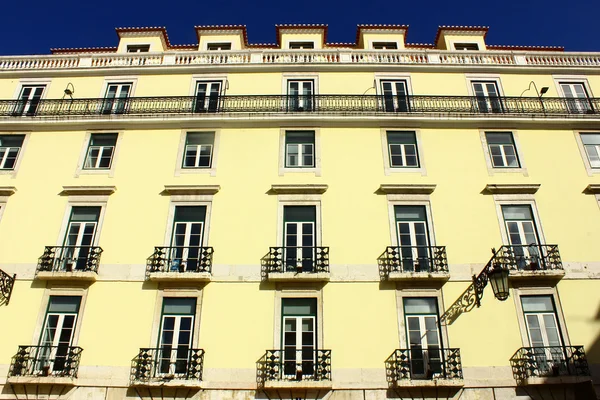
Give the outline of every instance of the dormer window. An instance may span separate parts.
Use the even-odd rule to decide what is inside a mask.
[[[216,51],[231,50],[232,44],[229,42],[225,42],[223,43],[208,43],[207,46],[207,50],[210,51]]]
[[[477,43],[455,43],[454,46],[455,50],[466,51],[478,51],[479,47]]]
[[[378,50],[397,50],[398,46],[397,42],[373,42],[372,44],[372,48]]]
[[[289,45],[289,49],[297,50],[298,49],[313,49],[316,47],[315,46],[314,42],[290,42]]]
[[[150,46],[149,44],[144,44],[146,45],[128,45],[127,48],[127,52],[130,53],[136,53],[149,52]]]

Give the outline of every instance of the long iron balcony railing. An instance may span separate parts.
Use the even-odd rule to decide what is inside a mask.
[[[319,95],[233,95],[199,96],[132,97],[123,99],[105,98],[63,99],[0,100],[0,117],[46,117],[136,115],[196,114],[259,113],[334,113],[365,114],[382,113],[401,116],[438,113],[495,117],[505,115],[567,116],[577,118],[600,115],[600,98],[503,97],[477,96],[418,95],[402,96],[317,94]]]
[[[186,346],[173,347],[171,346],[165,346],[157,348],[141,348],[139,352],[132,361],[131,375],[130,378],[132,382],[149,382],[155,380],[169,380],[173,379],[201,381],[203,374],[203,364],[205,351],[202,349],[193,349]]]
[[[81,354],[83,350],[81,347],[64,345],[52,346],[40,345],[42,346],[20,346],[16,355],[12,358],[9,370],[9,376],[16,377],[21,376],[36,377],[64,377],[77,378]]]
[[[266,263],[267,269],[267,273],[282,273],[286,272],[303,273],[329,273],[329,247],[315,246],[285,246],[283,247],[270,247]]]
[[[492,261],[513,271],[542,271],[563,270],[563,266],[557,244],[553,245],[532,243],[528,245],[509,245],[503,246],[496,252]]]
[[[154,253],[148,258],[147,267],[147,274],[158,272],[167,273],[211,273],[212,267],[212,262],[214,251],[213,247],[197,246],[174,246],[170,247],[155,247]]]
[[[463,375],[460,350],[455,348],[441,348],[432,346],[425,348],[418,346],[407,349],[396,349],[388,358],[385,362],[387,381],[390,386],[396,386],[400,380],[430,380],[435,379],[458,380],[463,379]]]
[[[0,304],[4,304],[8,305],[10,301],[16,278],[16,273],[12,276],[0,269]]]
[[[422,272],[429,273],[448,273],[448,265],[445,246],[388,246],[383,254],[379,257],[380,271],[380,275],[384,278],[388,278],[390,273],[396,272],[401,273],[418,273]]]
[[[100,262],[100,258],[103,251],[99,246],[46,246],[43,255],[38,259],[37,273],[42,272],[98,272]]]
[[[302,350],[291,349],[277,350],[267,350],[257,363],[257,376],[258,384],[262,386],[269,381],[331,381],[331,350],[324,350],[311,348],[307,348]]]
[[[583,346],[550,346],[548,347],[522,347],[512,356],[510,360],[514,376],[516,380],[522,382],[529,378],[542,377],[540,378],[566,376],[589,376],[590,372],[585,352]]]

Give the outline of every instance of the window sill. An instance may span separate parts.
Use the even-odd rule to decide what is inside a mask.
[[[426,171],[424,167],[412,168],[414,167],[386,167],[385,170],[385,175],[387,176],[392,175],[398,173],[411,173],[420,174],[424,176],[426,175]]]
[[[78,169],[75,175],[76,178],[82,175],[105,175],[111,177],[115,176],[114,175],[114,169],[110,168],[112,169]]]
[[[175,172],[175,176],[185,175],[192,174],[206,174],[212,176],[216,176],[216,168],[177,168]]]
[[[310,173],[315,175],[316,176],[320,177],[321,175],[321,169],[319,168],[302,168],[286,167],[282,167],[284,168],[280,168],[279,175],[279,176],[283,176],[288,173]]]
[[[496,174],[521,174],[524,176],[528,176],[528,173],[526,168],[515,168],[493,167],[488,167],[488,171],[490,176],[492,176]]]

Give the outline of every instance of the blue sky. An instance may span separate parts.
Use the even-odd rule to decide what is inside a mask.
[[[495,1],[467,0],[445,1],[433,0],[393,1],[369,0],[365,1],[349,0],[345,1],[305,0],[301,2],[266,0],[245,1],[233,0],[200,1],[182,0],[123,0],[111,2],[71,0],[3,1],[0,29],[0,55],[33,54],[48,54],[51,47],[77,47],[114,46],[118,43],[114,27],[131,26],[166,26],[172,44],[187,44],[196,42],[193,26],[215,24],[242,24],[247,25],[250,43],[275,42],[275,24],[292,23],[323,23],[329,25],[328,42],[354,42],[357,24],[372,23],[409,24],[408,42],[432,43],[439,25],[485,25],[491,27],[486,40],[490,44],[529,45],[562,45],[569,51],[600,51],[600,36],[596,28],[600,9],[600,0],[515,0]]]

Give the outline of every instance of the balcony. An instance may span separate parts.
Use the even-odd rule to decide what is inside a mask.
[[[268,255],[264,259],[263,266],[266,273],[267,280],[275,282],[297,282],[301,281],[308,282],[326,282],[330,280],[329,259],[329,247],[313,246],[315,247],[300,247],[289,246],[285,247],[270,247]]]
[[[535,244],[527,245],[516,245],[502,246],[495,254],[491,261],[494,263],[499,263],[510,270],[509,278],[514,281],[526,282],[537,281],[559,281],[565,274],[557,245]]]
[[[432,282],[443,283],[449,279],[449,273],[447,260],[445,246],[388,246],[383,254],[379,257],[378,261],[381,279],[391,281],[400,281],[412,284]]]
[[[96,279],[102,252],[102,248],[94,246],[46,246],[43,255],[39,258],[36,273],[36,279],[43,280],[58,280],[81,281],[94,282]]]
[[[146,273],[147,280],[151,281],[168,282],[209,282],[211,278],[212,260],[214,251],[212,247],[182,246],[175,246],[171,247],[155,247],[155,251],[148,259]]]
[[[11,295],[13,290],[16,277],[15,273],[12,277],[0,269],[0,305],[4,304],[8,305],[10,301]]]
[[[515,379],[521,385],[549,384],[553,383],[557,384],[585,382],[591,380],[588,364],[583,346],[554,346],[552,347],[522,347],[511,357],[510,361]]]
[[[58,346],[20,346],[16,355],[12,358],[9,370],[8,382],[15,384],[38,383],[64,385],[74,385],[74,381],[77,377],[81,354],[83,350],[81,347],[60,345]]]
[[[463,376],[460,352],[460,349],[444,349],[430,347],[426,349],[414,347],[410,349],[398,349],[393,352],[385,362],[387,380],[390,388],[407,387],[439,387],[441,386],[458,388],[463,386]]]
[[[427,95],[398,96],[321,94],[317,95],[223,95],[208,99],[203,97],[189,96],[133,97],[122,99],[91,98],[69,99],[0,100],[0,116],[7,121],[46,119],[81,117],[111,120],[124,116],[161,118],[180,115],[186,118],[214,119],[222,115],[232,116],[236,114],[268,114],[293,115],[303,118],[310,115],[321,115],[372,116],[398,118],[417,118],[443,115],[450,116],[482,118],[530,117],[557,118],[600,118],[600,98],[502,97]]]
[[[175,347],[166,346],[161,348],[141,348],[139,352],[132,362],[130,381],[132,386],[147,386],[201,388],[202,375],[203,373],[204,349],[191,349],[187,347]]]
[[[267,350],[266,352],[257,363],[257,378],[258,386],[263,389],[331,389],[332,385],[331,376],[331,350],[316,350],[311,348],[303,350]]]

